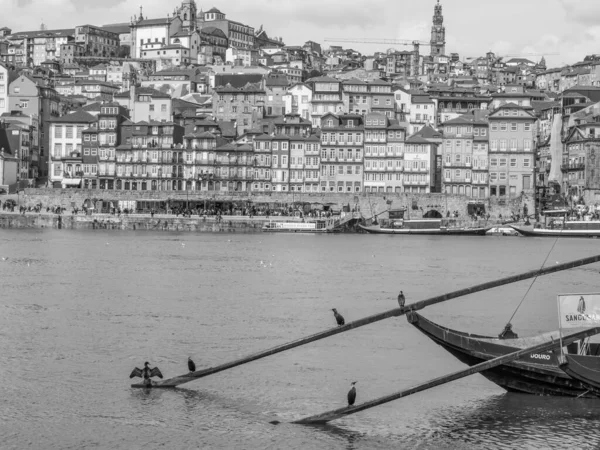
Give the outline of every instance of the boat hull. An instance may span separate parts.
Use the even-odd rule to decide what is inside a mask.
[[[517,392],[543,396],[596,397],[581,381],[572,378],[559,368],[558,357],[552,352],[542,352],[544,353],[527,355],[519,360],[481,372],[485,378],[510,392]],[[503,340],[489,337],[473,335],[452,330],[438,325],[415,313],[411,313],[409,320],[411,324],[462,362],[471,366],[514,352],[524,347],[512,343],[526,341],[521,339],[509,339]]]
[[[454,229],[441,228],[423,229],[397,228],[382,228],[378,226],[369,226],[359,225],[361,229],[371,234],[389,234],[412,235],[441,235],[448,236],[446,235],[459,236],[485,236],[489,228],[476,228]]]
[[[515,230],[525,236],[532,237],[551,237],[574,238],[600,238],[600,230],[580,230],[556,229],[556,230],[541,228],[538,229],[509,225]]]
[[[568,375],[584,384],[589,390],[597,395],[600,395],[600,356],[582,355],[564,355],[565,359],[564,363],[560,364],[560,368]]]

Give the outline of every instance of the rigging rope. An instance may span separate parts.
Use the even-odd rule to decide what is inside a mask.
[[[537,279],[539,274],[536,274],[536,275],[533,279],[528,289],[520,302],[516,308],[508,322],[510,324],[512,320],[516,314],[523,302],[527,296],[533,285]],[[545,259],[540,268],[540,271],[544,267],[558,240],[558,235],[553,245],[547,255]]]

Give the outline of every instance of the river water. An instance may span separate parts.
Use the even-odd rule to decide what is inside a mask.
[[[191,355],[200,370],[334,326],[331,308],[337,308],[347,321],[394,308],[398,291],[404,290],[408,303],[481,282],[540,267],[549,253],[547,265],[600,253],[600,240],[560,240],[544,239],[487,237],[463,238],[351,235],[182,234],[102,231],[0,230],[0,449],[164,448],[331,449],[374,449],[407,448],[429,449],[596,448],[600,443],[600,400],[582,400],[509,394],[477,375],[341,419],[321,428],[287,424],[292,420],[343,406],[351,381],[357,381],[359,403],[465,367],[401,318],[389,319],[192,382],[176,390],[131,390],[128,374],[147,360],[167,377],[187,373],[186,360]],[[439,304],[423,311],[424,316],[451,328],[483,334],[499,334],[532,283],[527,281]],[[598,291],[599,264],[538,278],[512,322],[521,337],[556,329],[556,293]]]

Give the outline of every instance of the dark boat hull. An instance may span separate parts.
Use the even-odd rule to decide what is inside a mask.
[[[571,377],[583,383],[589,390],[597,395],[600,395],[600,356],[580,355],[565,355],[565,363],[560,364],[560,368]]]
[[[481,228],[449,229],[443,228],[421,229],[399,228],[383,228],[375,226],[364,226],[359,224],[360,228],[371,234],[418,235],[441,235],[446,236],[450,235],[455,236],[485,236],[489,228]]]
[[[600,230],[571,230],[557,229],[555,230],[543,228],[529,228],[511,225],[508,225],[521,234],[528,237],[551,237],[574,238],[600,238]]]
[[[484,377],[506,390],[510,392],[515,392],[546,396],[566,396],[573,397],[586,396],[596,398],[583,383],[570,377],[559,368],[558,357],[552,352],[545,352],[538,354],[531,354],[519,360],[481,372]],[[415,313],[411,313],[409,320],[411,324],[462,362],[470,366],[504,355],[511,353],[523,347],[521,346],[511,346],[511,339],[502,340],[484,336],[471,335],[442,327]]]

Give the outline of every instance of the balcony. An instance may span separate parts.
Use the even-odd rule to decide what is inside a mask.
[[[585,168],[585,163],[568,163],[570,164],[565,164],[561,165],[561,171],[565,172],[567,171],[571,171],[584,170]]]

